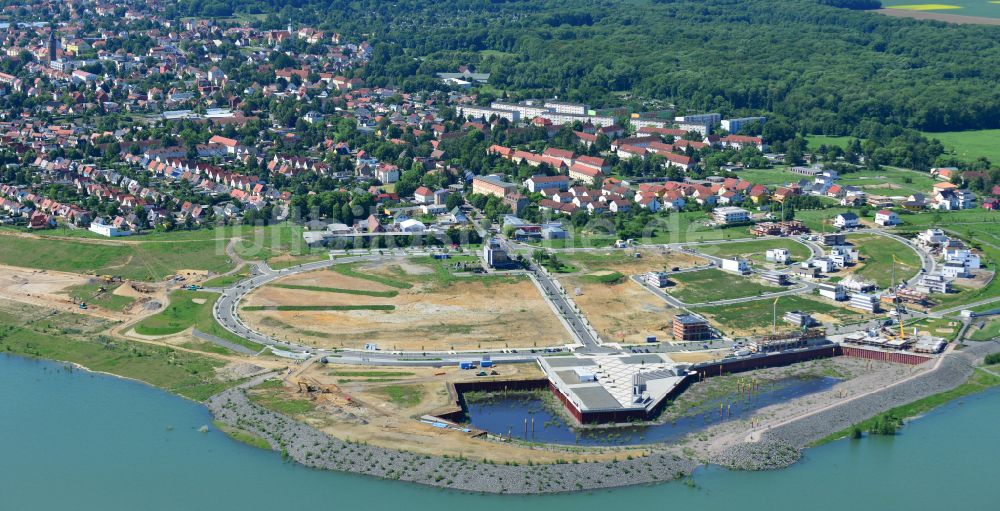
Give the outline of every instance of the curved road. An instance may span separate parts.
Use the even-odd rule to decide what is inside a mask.
[[[338,264],[375,260],[392,257],[398,254],[376,255],[372,254],[312,262],[280,270],[273,270],[264,263],[258,263],[252,267],[250,277],[231,286],[221,289],[206,289],[221,293],[213,308],[214,318],[222,327],[236,335],[276,350],[276,355],[305,360],[312,357],[325,356],[333,363],[379,365],[433,365],[456,364],[462,361],[476,361],[488,354],[495,362],[517,363],[534,361],[537,355],[526,349],[521,353],[493,351],[445,352],[397,352],[322,349],[278,339],[259,332],[247,326],[238,315],[239,304],[248,294],[257,288],[281,278],[305,272],[318,270]],[[585,339],[584,346],[599,352],[599,346],[596,340],[589,336],[586,326],[577,318],[577,322],[569,321],[573,314],[567,314],[567,319],[574,330],[578,329],[586,335],[580,338]],[[558,303],[562,294],[547,277],[538,272],[534,274],[544,289],[550,294],[548,298]],[[565,310],[573,310],[567,303],[562,302]]]

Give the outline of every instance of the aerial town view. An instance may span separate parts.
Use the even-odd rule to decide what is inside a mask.
[[[702,509],[935,509],[956,503],[990,510],[1000,443],[1000,2],[970,0],[925,4],[870,0],[406,0],[401,2],[289,0],[0,0],[0,399],[1,509],[263,509],[329,506],[507,509],[674,505]]]

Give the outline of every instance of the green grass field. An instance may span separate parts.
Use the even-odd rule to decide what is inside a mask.
[[[230,275],[220,276],[209,280],[203,283],[203,287],[215,287],[222,288],[230,286],[248,277],[250,273],[249,268],[245,267],[237,272]]]
[[[273,258],[267,260],[268,266],[273,269],[278,270],[287,268],[311,262],[326,260],[329,258],[328,253],[324,250],[310,253],[277,259]]]
[[[349,294],[365,296],[380,297],[390,298],[398,295],[398,291],[377,291],[337,288],[303,285],[281,284],[273,284],[272,287],[313,291],[322,292],[342,294]]]
[[[846,149],[850,141],[856,137],[848,136],[837,136],[815,135],[810,135],[806,137],[809,151],[816,151],[820,146],[824,145],[828,147],[839,147],[843,149]]]
[[[954,154],[959,159],[965,161],[974,161],[980,157],[985,157],[995,164],[1000,163],[1000,129],[951,132],[923,133],[929,138],[935,138],[941,141],[947,151]],[[1000,16],[1000,5],[993,5],[994,8]]]
[[[625,279],[624,275],[618,272],[611,272],[608,273],[585,275],[581,277],[582,281],[611,285],[620,282]]]
[[[774,300],[756,300],[751,302],[715,307],[698,307],[697,312],[705,314],[722,331],[729,334],[750,335],[771,333],[773,325]],[[795,326],[783,321],[782,316],[788,311],[800,311],[828,316],[840,322],[848,322],[864,319],[860,313],[813,298],[795,295],[779,297],[777,305],[777,328],[778,332],[796,330]]]
[[[160,280],[182,269],[203,270],[222,274],[232,268],[232,262],[226,254],[226,247],[232,238],[241,238],[233,246],[235,252],[248,259],[265,259],[287,254],[309,257],[310,250],[301,239],[302,227],[289,224],[280,224],[266,227],[238,226],[184,231],[154,232],[117,240],[110,240],[85,230],[62,228],[32,234],[28,236],[0,236],[0,264],[87,274],[113,274],[136,280]],[[13,228],[3,228],[0,233],[24,232]]]
[[[265,450],[271,450],[270,444],[265,439],[260,437],[255,434],[240,428],[233,427],[213,419],[213,425],[219,430],[234,440],[250,446]]]
[[[961,327],[961,322],[953,319],[945,318],[928,318],[930,317],[911,322],[904,319],[904,325],[908,331],[912,326],[924,331],[928,331],[931,335],[941,337],[949,341],[953,341]]]
[[[838,214],[850,211],[847,207],[833,207],[826,209],[804,210],[795,210],[795,219],[800,221],[816,234],[837,232],[837,229],[832,226],[832,219]]]
[[[419,385],[389,385],[378,389],[378,392],[385,396],[392,403],[402,408],[407,408],[419,404],[423,397],[424,391]]]
[[[356,271],[359,264],[355,263],[349,264],[338,264],[330,267],[331,270],[346,276],[358,278],[374,282],[399,289],[408,289],[412,287],[411,283],[393,278]]]
[[[981,321],[985,323],[982,328],[975,328],[969,336],[969,339],[975,341],[988,341],[997,337],[1000,337],[1000,318],[996,317],[990,319],[979,320],[973,321],[973,324],[977,324]]]
[[[253,388],[248,394],[253,402],[273,411],[289,416],[311,412],[316,409],[316,405],[307,399],[288,395],[282,387],[280,382],[276,385],[268,381],[258,386]]]
[[[885,167],[877,171],[865,170],[841,175],[838,184],[845,186],[856,186],[870,194],[893,196],[906,196],[917,193],[929,194],[934,184],[938,182],[929,173],[889,167]]]
[[[768,169],[748,169],[737,172],[738,177],[756,184],[760,184],[772,186],[777,185],[783,185],[803,179],[805,176],[787,171],[788,167],[783,165]]]
[[[720,244],[703,245],[694,247],[699,252],[724,258],[732,258],[737,256],[748,257],[752,255],[754,260],[762,263],[765,259],[765,252],[770,249],[781,248],[788,249],[794,261],[802,261],[808,258],[811,253],[810,249],[804,245],[791,239],[768,239]]]
[[[168,348],[112,339],[99,334],[108,324],[95,322],[94,318],[65,313],[34,318],[31,313],[17,309],[0,310],[0,351],[26,356],[76,363],[95,371],[101,371],[140,380],[193,400],[200,401],[238,382],[225,383],[216,381],[214,369],[223,365],[220,361],[199,355]]]
[[[702,303],[721,300],[749,297],[769,292],[780,291],[781,288],[764,285],[745,277],[738,276],[718,269],[708,269],[699,271],[671,274],[670,279],[676,282],[678,286],[665,289],[667,293],[685,303]]]
[[[185,241],[173,243],[102,243],[33,237],[20,237],[6,236],[0,239],[0,264],[87,274],[112,274],[135,280],[160,280],[182,269],[204,270],[221,273],[231,269],[231,262],[217,242],[213,241]]]
[[[857,248],[863,261],[863,266],[853,272],[857,275],[875,282],[881,288],[888,288],[892,283],[893,256],[896,256],[895,271],[895,278],[898,283],[913,277],[918,273],[921,267],[921,261],[919,257],[912,249],[900,242],[887,237],[874,235],[848,235],[847,240]]]
[[[145,319],[136,325],[134,329],[137,334],[155,336],[172,335],[193,327],[203,332],[247,347],[254,350],[260,350],[262,346],[231,333],[216,322],[212,314],[212,308],[219,295],[213,293],[193,291],[179,290],[171,293],[170,298],[170,303],[164,311]],[[201,305],[193,300],[206,300]]]

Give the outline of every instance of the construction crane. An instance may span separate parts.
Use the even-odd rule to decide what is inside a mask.
[[[891,272],[893,294],[894,298],[894,304],[900,332],[900,339],[905,341],[906,335],[905,337],[904,321],[903,316],[905,309],[902,304],[902,301],[899,297],[896,285],[895,266],[898,260],[895,254],[892,254],[892,274]]]
[[[773,303],[773,318],[772,333],[776,335],[776,309],[780,296],[776,297]]]

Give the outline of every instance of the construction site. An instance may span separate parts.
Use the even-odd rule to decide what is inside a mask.
[[[561,255],[561,261],[573,266],[574,272],[553,274],[569,293],[569,297],[580,309],[598,333],[609,342],[642,343],[651,335],[664,340],[669,337],[672,318],[678,311],[651,294],[630,279],[630,275],[686,269],[706,264],[707,260],[685,252],[663,249],[628,249],[612,251],[591,251]]]
[[[482,370],[464,370],[457,367],[394,367],[374,368],[370,366],[337,365],[317,361],[291,371],[281,380],[270,380],[249,391],[252,400],[261,406],[287,414],[337,438],[423,454],[458,457],[472,456],[500,463],[554,463],[558,460],[600,461],[629,455],[640,456],[649,453],[646,448],[580,450],[515,444],[509,444],[500,449],[483,449],[484,441],[507,442],[509,438],[471,427],[463,422],[462,393],[477,389],[490,389],[496,392],[516,391],[536,388],[546,380],[538,364],[506,364]]]
[[[0,298],[35,304],[40,306],[91,315],[113,320],[126,320],[148,312],[157,310],[166,302],[167,286],[161,283],[154,284],[128,280],[112,275],[100,275],[90,276],[50,270],[37,270],[0,265]]]
[[[572,340],[532,281],[525,276],[453,275],[432,264],[403,260],[383,261],[344,271],[322,270],[287,277],[255,290],[243,303],[242,317],[253,327],[276,337],[303,341],[322,348],[362,348],[416,351],[527,348],[568,344]]]

